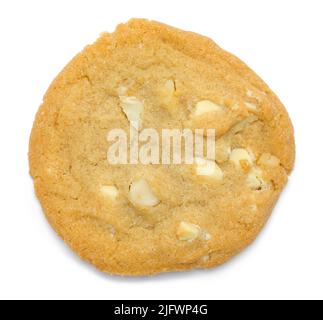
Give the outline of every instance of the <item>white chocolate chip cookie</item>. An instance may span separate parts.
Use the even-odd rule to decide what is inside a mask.
[[[293,168],[295,152],[293,128],[285,108],[264,82],[240,60],[222,49],[211,40],[196,34],[179,30],[156,22],[136,19],[118,26],[114,33],[106,33],[76,56],[59,75],[49,89],[35,121],[30,140],[30,169],[36,192],[48,220],[65,242],[82,258],[106,273],[137,276],[200,268],[213,268],[229,260],[254,240],[267,220]],[[215,133],[214,153],[202,154],[191,148],[190,163],[180,162],[164,164],[158,161],[167,158],[159,138],[164,130],[185,130],[185,140],[179,140],[177,151],[170,154],[169,159],[180,159],[179,154],[189,141],[209,141],[206,129]],[[122,157],[122,162],[109,162],[110,150],[115,158]]]

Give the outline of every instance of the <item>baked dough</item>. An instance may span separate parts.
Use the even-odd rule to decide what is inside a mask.
[[[239,59],[223,50],[211,40],[200,35],[179,30],[157,22],[135,19],[118,26],[113,34],[106,33],[72,60],[51,85],[36,117],[30,140],[30,169],[37,195],[49,222],[66,243],[83,259],[95,265],[98,269],[111,274],[136,276],[200,268],[212,268],[225,262],[252,242],[267,221],[294,165],[295,149],[293,127],[284,106],[264,82]],[[217,136],[216,160],[214,166],[200,169],[198,165],[128,164],[110,165],[107,160],[108,132],[116,128],[130,131],[130,117],[140,117],[140,128],[154,128],[158,131],[167,128],[215,129]],[[135,105],[135,109],[124,108]]]

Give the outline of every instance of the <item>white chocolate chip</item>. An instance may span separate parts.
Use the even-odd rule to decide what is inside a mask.
[[[206,241],[207,241],[211,240],[212,236],[207,232],[206,231],[202,231],[201,234],[202,239]]]
[[[175,104],[174,99],[173,101],[175,95],[176,89],[176,84],[174,80],[167,80],[164,84],[160,89],[160,92],[163,105],[165,107],[171,111],[174,109]]]
[[[142,179],[132,183],[130,186],[129,197],[130,201],[135,205],[141,206],[152,207],[157,206],[160,202],[160,201],[154,194],[151,188],[147,182],[146,180]]]
[[[200,263],[206,263],[210,261],[210,255],[206,255],[202,257],[200,261],[202,262]]]
[[[117,233],[114,227],[110,225],[109,224],[107,228],[108,230],[108,231],[112,237],[116,237],[115,236]]]
[[[141,117],[141,115],[144,110],[144,106],[142,102],[135,97],[130,97],[120,96],[120,99],[122,104],[122,108],[129,121],[130,122],[136,126],[140,127]]]
[[[247,180],[247,186],[254,190],[261,190],[266,184],[262,178],[262,171],[258,168],[252,168],[252,169],[248,175]]]
[[[248,97],[253,98],[255,96],[253,91],[249,90],[247,90],[247,95]]]
[[[172,80],[167,80],[164,85],[164,90],[166,94],[170,96],[174,95],[174,94],[176,90],[176,86],[174,81]]]
[[[222,170],[217,164],[215,161],[213,161],[201,158],[196,158],[195,160],[197,165],[196,170],[196,174],[199,176],[206,176],[214,179],[219,181],[223,179],[224,175],[223,171]]]
[[[254,213],[258,211],[258,209],[257,205],[253,204],[255,205],[252,205],[249,207],[251,212],[253,212]]]
[[[257,107],[255,104],[247,102],[245,102],[246,107],[250,110],[253,111],[257,111],[258,108]]]
[[[194,224],[189,223],[185,222],[181,222],[177,230],[177,236],[179,240],[184,241],[192,241],[199,237],[201,231],[200,227]]]
[[[268,153],[263,153],[265,154],[262,154],[258,161],[258,164],[270,167],[278,167],[280,164],[280,160],[276,157]]]
[[[242,161],[246,161],[249,165],[252,165],[253,164],[253,160],[252,156],[246,149],[238,148],[233,150],[232,151],[230,157],[230,161],[235,164],[236,167],[241,169],[242,167]]]
[[[247,90],[247,92],[246,93],[249,98],[252,98],[257,100],[258,102],[261,101],[261,97],[260,95],[264,96],[268,95],[264,92],[262,91],[259,92],[258,90],[256,94],[255,92],[251,90]]]
[[[258,119],[258,117],[254,115],[251,115],[238,123],[230,130],[229,134],[234,135],[235,135],[242,132],[249,126],[256,122]]]
[[[200,116],[207,113],[210,113],[219,111],[223,109],[224,108],[210,101],[206,100],[205,100],[197,103],[195,112],[195,116]]]
[[[117,188],[114,186],[102,186],[100,190],[103,196],[107,197],[114,200],[118,197],[119,192]]]

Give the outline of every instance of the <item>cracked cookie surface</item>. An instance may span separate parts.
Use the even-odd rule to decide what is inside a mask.
[[[114,33],[102,35],[94,44],[87,47],[70,62],[51,85],[37,114],[30,140],[30,168],[38,198],[50,223],[67,244],[82,258],[104,272],[122,275],[144,275],[198,268],[210,268],[222,264],[252,242],[265,224],[293,168],[295,153],[293,128],[284,106],[264,82],[240,60],[220,48],[211,40],[196,34],[179,30],[156,22],[135,19],[119,26]],[[192,128],[215,129],[217,134],[216,161],[189,165],[110,165],[107,161],[107,132],[118,127],[129,132],[130,120],[138,120],[140,128],[170,129]]]

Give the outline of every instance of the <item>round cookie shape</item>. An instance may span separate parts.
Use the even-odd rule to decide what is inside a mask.
[[[292,171],[295,158],[295,144],[292,124],[283,105],[266,84],[247,66],[237,58],[219,47],[212,40],[196,34],[179,30],[157,22],[135,19],[118,26],[114,34],[105,33],[92,45],[87,47],[71,61],[52,83],[37,114],[30,140],[29,161],[37,196],[50,223],[65,242],[83,259],[91,263],[100,270],[111,274],[135,276],[202,268],[212,268],[224,263],[251,243],[261,230],[269,217]],[[143,132],[148,127],[160,132],[165,129],[216,130],[215,160],[196,158],[191,164],[126,163],[110,164],[107,153],[111,144],[108,136],[115,130]]]

